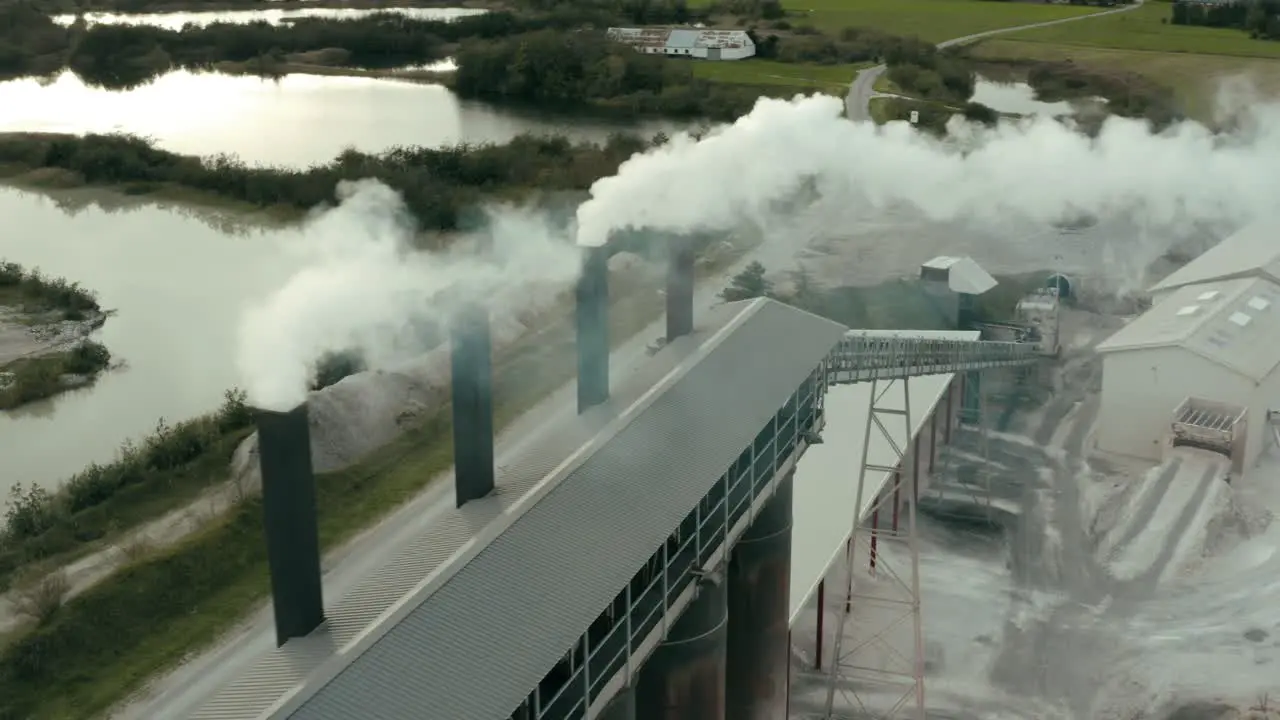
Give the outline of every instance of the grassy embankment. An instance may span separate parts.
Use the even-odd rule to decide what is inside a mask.
[[[1020,59],[1072,63],[1100,74],[1127,72],[1171,88],[1187,115],[1200,120],[1212,120],[1214,100],[1222,82],[1238,77],[1250,80],[1265,97],[1280,94],[1280,42],[1251,39],[1245,31],[1169,24],[1170,3],[1150,2],[1133,11],[1082,22],[1020,32],[982,42],[973,50],[976,57],[1001,60]]]
[[[0,364],[0,410],[12,409],[21,405],[50,397],[90,380],[110,364],[110,354],[102,344],[82,339],[69,348],[65,345],[31,353]],[[54,325],[64,321],[81,322],[90,321],[101,311],[94,295],[77,284],[61,279],[49,278],[36,271],[30,271],[16,263],[0,261],[0,323],[35,328]]]

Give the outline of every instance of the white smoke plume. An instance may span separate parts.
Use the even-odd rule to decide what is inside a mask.
[[[483,258],[474,253],[474,244],[460,243],[448,251],[431,253],[413,249],[416,228],[398,193],[373,179],[339,184],[337,206],[316,213],[303,227],[299,246],[309,255],[302,268],[274,293],[245,313],[240,327],[237,362],[251,404],[268,409],[287,410],[305,401],[315,362],[327,352],[359,350],[370,367],[384,367],[426,351],[429,335],[423,327],[445,322],[460,303],[479,299],[490,309],[496,333],[568,286],[579,270],[579,254],[566,234],[551,227],[544,216],[512,208],[490,208],[486,234],[492,249]]]
[[[841,99],[819,95],[791,100],[761,99],[750,114],[697,140],[683,135],[625,162],[616,175],[597,181],[578,213],[578,244],[589,246],[603,245],[613,231],[643,227],[672,232],[722,230],[766,214],[770,205],[812,183],[822,195],[876,208],[910,205],[934,221],[973,220],[1002,223],[1010,218],[1051,222],[1079,212],[1108,217],[1121,214],[1158,227],[1192,220],[1237,225],[1271,214],[1280,168],[1280,106],[1253,106],[1247,130],[1227,139],[1189,121],[1155,134],[1145,122],[1112,117],[1094,139],[1048,117],[1008,122],[993,128],[964,126],[948,141],[918,132],[906,123],[874,124],[843,119]]]

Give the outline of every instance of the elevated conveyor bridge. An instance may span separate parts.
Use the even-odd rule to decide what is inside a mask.
[[[732,549],[822,431],[827,385],[868,382],[884,384],[910,377],[974,371],[1032,363],[1038,359],[1031,345],[863,334],[772,300],[760,299],[723,305],[689,336],[679,338],[658,351],[636,378],[617,381],[611,398],[521,457],[499,462],[496,491],[447,514],[390,558],[387,565],[328,609],[326,621],[312,635],[287,642],[223,689],[192,717],[207,720],[401,720],[582,720],[598,718],[615,694],[632,685],[645,662],[698,593],[698,584],[718,577]]]

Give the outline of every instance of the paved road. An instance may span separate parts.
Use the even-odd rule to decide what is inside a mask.
[[[846,115],[853,120],[870,120],[870,101],[875,97],[874,84],[887,68],[882,64],[860,71],[850,86],[850,91],[846,98]],[[937,44],[938,49],[965,44],[996,35],[1056,25],[1131,11],[1142,5],[1142,0],[1137,0],[1134,4],[1102,12],[1043,22],[981,32],[943,41]]]

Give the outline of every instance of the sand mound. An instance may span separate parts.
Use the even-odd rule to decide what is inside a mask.
[[[449,390],[449,352],[446,344],[401,367],[391,370],[373,370],[352,375],[329,387],[310,393],[308,399],[313,465],[316,472],[329,472],[345,468],[367,453],[392,441],[426,414],[447,401]],[[246,439],[237,450],[232,462],[232,477],[243,489],[256,488],[261,484],[257,456],[257,433]]]

